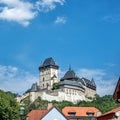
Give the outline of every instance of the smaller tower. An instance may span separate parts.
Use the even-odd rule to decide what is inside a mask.
[[[58,81],[58,72],[59,66],[57,65],[56,64],[52,57],[46,59],[45,60],[41,66],[39,67],[40,75],[40,89],[47,89],[45,88],[49,89],[52,89],[53,87],[53,83],[59,82]]]

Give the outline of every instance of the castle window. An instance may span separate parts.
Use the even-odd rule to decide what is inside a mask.
[[[43,82],[45,80],[43,76]]]
[[[44,88],[44,83],[43,86]]]

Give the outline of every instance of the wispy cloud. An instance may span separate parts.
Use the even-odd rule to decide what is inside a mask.
[[[6,91],[11,91],[16,93],[20,93],[20,94],[25,92],[25,91],[31,87],[32,83],[38,82],[39,78],[35,76],[37,76],[38,75],[34,75],[28,72],[13,66],[6,66],[0,65],[0,89],[2,89]]]
[[[103,21],[111,23],[115,23],[120,22],[120,14],[116,15],[112,15],[104,16],[102,19]]]
[[[115,67],[117,65],[113,63],[107,63],[103,65],[110,67]]]
[[[66,21],[66,17],[60,17],[58,16],[54,22],[56,24],[65,24],[67,20]]]
[[[59,5],[64,5],[65,0],[39,0],[36,2],[36,6],[38,10],[43,12],[47,12],[56,8],[57,3],[61,4]]]
[[[16,22],[24,26],[28,26],[30,24],[30,20],[34,19],[39,13],[40,12],[47,12],[56,8],[56,3],[60,3],[58,4],[63,5],[65,1],[63,0],[38,0],[38,1],[34,3],[30,2],[27,0],[26,1],[22,0],[0,0],[0,6],[1,4],[0,11],[0,18],[1,20],[5,20],[11,22]]]

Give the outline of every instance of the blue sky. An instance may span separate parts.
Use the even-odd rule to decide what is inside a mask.
[[[101,95],[109,94],[113,94],[115,87],[117,81],[120,75],[120,51],[119,47],[120,41],[120,0],[33,0],[0,0],[0,89],[8,90],[19,93],[22,93],[27,90],[31,86],[33,82],[39,81],[39,73],[38,68],[41,63],[45,58],[49,57],[53,57],[54,59],[60,67],[60,77],[68,70],[68,66],[71,65],[73,69],[79,77],[85,77],[89,79],[93,77],[97,85],[97,93]]]

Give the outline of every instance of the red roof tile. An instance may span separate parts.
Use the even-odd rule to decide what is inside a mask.
[[[27,114],[27,120],[39,120],[49,111],[47,110],[33,110]]]
[[[120,107],[113,109],[110,111],[109,111],[102,115],[103,116],[108,114],[115,113],[119,111],[120,111]]]
[[[62,109],[62,113],[66,116],[71,116],[67,113],[74,112],[76,113],[75,116],[88,116],[87,112],[88,113],[94,113],[94,116],[97,116],[97,113],[100,112],[97,108],[93,107],[66,107]]]

